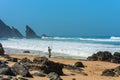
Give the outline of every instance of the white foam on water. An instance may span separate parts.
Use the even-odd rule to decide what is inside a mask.
[[[64,56],[64,54],[71,56],[83,57],[87,57],[98,51],[105,51],[116,52],[116,51],[120,52],[120,46],[118,45],[111,45],[103,44],[89,43],[85,42],[87,43],[83,43],[79,41],[79,42],[61,41],[54,40],[50,40],[34,39],[10,39],[6,40],[0,40],[0,41],[6,49],[7,48],[19,49],[32,50],[36,50],[40,51],[47,52],[48,47],[49,45],[52,49],[52,52],[56,53],[57,56],[57,53],[61,54],[61,56]]]

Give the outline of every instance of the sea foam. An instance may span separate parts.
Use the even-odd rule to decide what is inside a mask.
[[[116,40],[111,40],[111,38],[109,39],[92,39],[92,38],[90,39],[86,38],[88,39],[78,38],[66,38],[54,37],[56,38],[52,38],[36,39],[14,39],[0,40],[0,41],[3,45],[6,48],[19,49],[28,50],[32,50],[41,51],[47,53],[48,51],[48,47],[49,45],[52,49],[52,53],[56,54],[55,55],[59,54],[59,56],[63,56],[64,58],[64,55],[72,56],[81,57],[87,57],[98,51],[108,51],[112,52],[112,53],[117,51],[120,52],[120,45],[114,45],[115,42],[116,44]],[[104,42],[108,41],[113,43],[101,43],[101,41],[106,41]],[[119,44],[120,42],[118,41],[117,43]]]

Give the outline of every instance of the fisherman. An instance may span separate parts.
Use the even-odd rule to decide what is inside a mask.
[[[49,53],[48,57],[51,58],[51,50],[52,50],[49,46],[48,48],[48,53]]]

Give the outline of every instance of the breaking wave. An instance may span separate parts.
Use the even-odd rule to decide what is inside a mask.
[[[120,44],[120,37],[111,37],[107,39],[103,38],[104,39],[100,38],[74,38],[56,37],[52,38],[54,37],[45,37],[47,38],[37,39],[12,39],[0,40],[0,41],[6,49],[7,48],[17,49],[30,50],[35,50],[40,51],[47,52],[47,49],[49,45],[52,49],[52,51],[54,54],[55,52],[57,56],[58,54],[62,56],[66,55],[71,56],[75,56],[79,57],[77,56],[85,57],[89,56],[98,51],[105,51],[116,52],[116,51],[120,52],[120,45],[113,45],[116,44]],[[103,42],[105,43],[102,43]]]

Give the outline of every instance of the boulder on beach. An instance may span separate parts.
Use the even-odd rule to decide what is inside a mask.
[[[87,59],[91,61],[108,61],[114,63],[120,63],[120,52],[116,52],[112,55],[110,52],[106,51],[100,51],[96,53],[91,56],[90,55]]]
[[[2,61],[0,61],[0,75],[9,75],[14,76],[14,74],[11,70],[11,68],[7,65],[5,65],[7,64]]]
[[[101,51],[97,52],[98,53],[91,55],[93,56],[89,56],[87,59],[89,60],[96,61],[110,61],[112,57],[112,54],[110,52],[106,51]]]
[[[0,55],[4,55],[4,51],[5,52],[3,47],[1,43],[0,44]]]
[[[115,74],[114,69],[106,69],[102,72],[102,76],[115,76]]]
[[[77,62],[73,65],[76,67],[79,67],[84,68],[85,67],[82,62]]]
[[[114,68],[114,73],[115,71],[116,75],[120,75],[120,66],[117,66],[119,67]]]
[[[31,65],[32,64],[34,63],[29,59],[25,57],[26,58],[22,58],[19,62],[19,63],[24,65],[27,69],[33,69]]]
[[[111,62],[116,63],[120,63],[120,53],[119,52],[115,52],[113,55],[112,60],[111,58]]]
[[[106,69],[102,72],[102,76],[113,76],[111,77],[116,76],[120,76],[120,66],[117,67],[113,69]]]
[[[11,68],[12,72],[16,75],[22,75],[24,77],[32,77],[32,76],[29,71],[24,65],[19,63],[15,63]]]
[[[25,50],[25,51],[22,52],[24,53],[30,53],[30,51],[29,50]]]
[[[63,75],[63,70],[62,72],[63,66],[63,64],[54,62],[49,60],[47,59],[49,58],[43,57],[36,57],[35,59],[34,57],[33,63],[35,63],[35,65],[33,65],[35,69],[36,69],[44,73],[49,74],[51,72],[55,72],[60,75]]]

